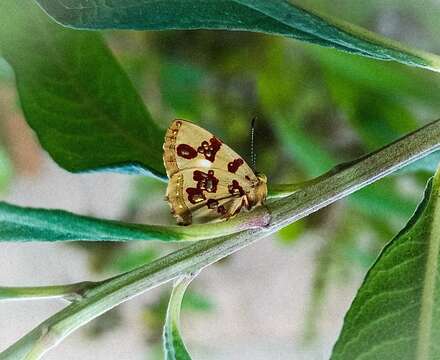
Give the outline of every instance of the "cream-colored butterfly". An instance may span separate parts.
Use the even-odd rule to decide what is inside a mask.
[[[255,174],[242,158],[229,147],[211,133],[196,125],[186,120],[176,119],[171,124],[166,133],[164,145],[164,163],[169,179],[166,197],[170,205],[172,214],[176,217],[178,225],[188,225],[194,222],[202,223],[218,219],[227,219],[239,213],[242,208],[249,210],[256,206],[264,203],[267,195],[267,177],[262,174]]]

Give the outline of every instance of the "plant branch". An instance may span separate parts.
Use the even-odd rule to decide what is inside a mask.
[[[356,161],[344,164],[316,179],[308,186],[295,191],[292,195],[269,203],[267,207],[271,214],[271,218],[267,225],[247,230],[231,235],[197,242],[132,271],[107,280],[87,291],[82,298],[68,306],[42,323],[2,353],[0,359],[24,359],[31,355],[33,359],[38,359],[74,331],[98,316],[123,302],[186,273],[195,272],[227,256],[252,243],[277,231],[281,228],[310,214],[354,192],[412,162],[440,149],[440,122],[437,120],[389,145]],[[261,215],[251,215],[258,212],[251,211],[248,219],[261,225],[266,222],[261,220]]]

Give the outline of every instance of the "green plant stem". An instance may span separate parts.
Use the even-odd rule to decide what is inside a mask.
[[[63,298],[68,301],[72,302],[81,299],[85,291],[93,287],[99,283],[87,281],[72,284],[51,286],[31,287],[0,287],[0,300],[16,299],[32,299],[55,298]]]
[[[440,149],[440,121],[437,120],[389,145],[356,161],[338,167],[319,178],[309,186],[299,189],[291,195],[271,203],[267,206],[271,214],[271,221],[265,226],[247,230],[231,235],[197,242],[132,271],[120,275],[105,281],[84,293],[82,298],[68,306],[42,323],[0,354],[0,359],[37,359],[59,343],[71,333],[98,316],[123,302],[186,273],[195,272],[277,231],[281,228],[314,212],[423,157]],[[254,214],[254,223],[265,224],[256,212],[249,212],[249,221]]]

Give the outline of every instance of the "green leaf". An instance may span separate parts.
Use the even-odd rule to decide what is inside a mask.
[[[440,170],[428,184],[424,199],[407,225],[385,248],[367,275],[345,319],[343,329],[333,351],[332,360],[347,359],[402,359],[421,360],[436,359],[440,358],[440,350],[438,343],[440,336],[440,281],[439,277],[440,225]]]
[[[4,192],[7,188],[10,182],[12,175],[12,166],[10,162],[9,158],[4,150],[0,147],[0,193]]]
[[[186,348],[180,333],[180,313],[183,297],[188,286],[195,276],[196,275],[187,275],[180,278],[175,282],[168,306],[163,335],[163,341],[165,356],[166,360],[192,360]]]
[[[164,171],[162,157],[162,145],[164,133],[153,121],[133,86],[105,44],[101,36],[97,33],[76,31],[63,28],[50,21],[37,5],[30,1],[1,0],[0,5],[0,51],[15,71],[20,99],[26,119],[37,135],[42,145],[60,166],[72,172],[106,169],[122,172],[146,173],[164,177]]]
[[[12,68],[10,66],[4,58],[0,57],[0,81],[9,81],[13,80],[14,76]]]
[[[176,241],[194,241],[231,234],[250,228],[256,228],[260,226],[259,221],[252,220],[252,216],[261,216],[263,221],[267,221],[267,212],[263,207],[256,209],[251,213],[244,214],[228,221],[219,222],[208,224],[195,224],[185,227],[176,225],[172,226],[136,224],[105,220],[91,217],[77,215],[61,210],[51,210],[21,207],[5,203],[0,201],[0,241],[12,242],[43,241],[51,242],[60,241],[122,241],[145,240]]]
[[[85,7],[82,0],[63,1],[59,0],[37,0],[40,5],[53,17],[62,24],[76,28],[97,29],[135,29],[139,30],[194,29],[219,29],[237,31],[250,31],[284,36],[383,60],[393,60],[413,66],[417,66],[440,71],[440,62],[438,56],[407,48],[395,42],[379,36],[366,30],[344,22],[306,10],[286,0],[176,0],[137,0],[131,1],[129,7],[123,0],[108,2],[90,0]]]
[[[104,220],[91,217],[81,216],[60,210],[51,210],[20,207],[0,202],[0,241],[74,241],[78,240],[91,241],[113,241],[136,240],[178,240],[184,238],[177,232],[173,232],[171,228],[149,225],[125,224],[121,222]],[[177,231],[180,228],[175,227]]]

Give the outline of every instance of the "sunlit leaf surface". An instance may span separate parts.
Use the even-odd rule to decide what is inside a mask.
[[[149,173],[163,177],[162,146],[164,133],[153,121],[127,76],[116,61],[98,33],[82,32],[65,29],[51,21],[38,6],[30,0],[17,1],[11,0],[2,0],[0,4],[0,52],[15,71],[20,99],[27,121],[36,133],[42,145],[59,165],[68,170],[73,172],[109,169],[122,172]]]
[[[285,36],[382,60],[395,60],[413,66],[420,66],[440,71],[440,62],[437,56],[405,48],[397,43],[380,37],[368,31],[340,21],[308,11],[286,0],[269,1],[265,0],[134,0],[127,7],[127,2],[122,0],[109,2],[91,0],[85,3],[81,0],[62,1],[58,0],[37,0],[45,10],[59,22],[65,25],[78,28],[99,29],[128,29],[147,30],[184,29],[217,29],[259,32]]]
[[[438,359],[440,355],[438,344],[440,337],[440,282],[439,275],[440,227],[440,172],[437,173],[433,180],[429,182],[424,199],[407,225],[385,248],[367,275],[345,319],[341,335],[335,346],[332,357],[333,360],[378,359],[398,359],[419,360]]]

